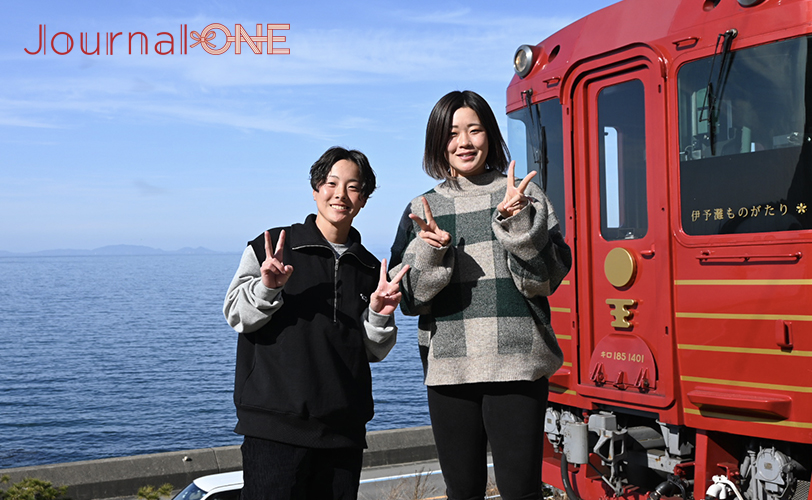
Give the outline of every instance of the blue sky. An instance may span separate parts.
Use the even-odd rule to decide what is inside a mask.
[[[364,151],[377,174],[379,187],[355,222],[369,248],[382,258],[390,245],[399,216],[410,199],[435,185],[420,167],[426,120],[435,101],[451,90],[473,89],[489,101],[505,131],[505,89],[512,76],[512,54],[521,43],[537,43],[563,26],[614,0],[548,1],[388,2],[260,2],[213,0],[156,2],[134,1],[50,1],[28,2],[4,0],[0,31],[0,250],[26,252],[50,249],[88,249],[115,244],[145,245],[166,250],[202,246],[219,251],[241,251],[247,241],[266,228],[300,221],[316,208],[308,181],[308,167],[330,146],[339,145]],[[274,46],[290,49],[290,55],[253,55],[244,44],[242,54],[209,55],[198,46],[184,54],[158,55],[153,49],[161,31],[174,34],[177,48],[181,23],[198,32],[215,22],[233,29],[237,22],[253,33],[256,24],[290,24],[290,30],[274,32],[287,40]],[[103,46],[106,32],[124,32],[115,42],[115,55],[84,55],[79,49],[80,33],[90,33],[92,49],[98,31]],[[149,55],[127,54],[126,34],[139,30],[149,36]],[[74,50],[65,56],[52,53],[49,39],[59,31],[74,37]],[[48,52],[29,56],[23,49],[37,50],[39,24],[46,25]],[[66,38],[63,34],[54,43],[64,51]],[[215,45],[224,43],[220,31]]]

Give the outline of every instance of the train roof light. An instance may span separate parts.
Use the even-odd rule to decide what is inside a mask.
[[[520,78],[524,78],[531,70],[535,61],[534,62],[533,49],[528,45],[522,45],[517,50],[514,56],[514,69],[516,73]]]

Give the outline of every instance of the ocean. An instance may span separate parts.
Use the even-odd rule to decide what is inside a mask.
[[[226,323],[222,313],[224,295],[240,260],[240,254],[212,254],[208,255],[146,255],[132,256],[0,257],[0,469],[6,468],[240,444],[242,438],[232,432],[236,422],[232,398],[236,334]],[[399,342],[385,360],[372,366],[376,413],[367,430],[377,430],[428,425],[429,419],[416,338],[416,318],[402,316],[398,310]]]

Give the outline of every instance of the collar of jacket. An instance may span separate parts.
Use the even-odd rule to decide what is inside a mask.
[[[327,248],[331,253],[335,252],[331,244],[325,239],[315,222],[316,218],[316,214],[309,214],[303,224],[292,225],[289,230],[289,244],[292,250],[298,250],[309,247],[314,247]],[[380,263],[375,256],[368,251],[361,243],[361,235],[356,229],[351,227],[349,232],[347,244],[348,248],[342,256],[351,255],[357,259],[361,264],[374,270]]]

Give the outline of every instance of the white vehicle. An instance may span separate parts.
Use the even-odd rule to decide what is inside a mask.
[[[239,500],[243,483],[243,475],[242,471],[237,471],[233,472],[221,473],[199,477],[175,496],[172,500]]]

